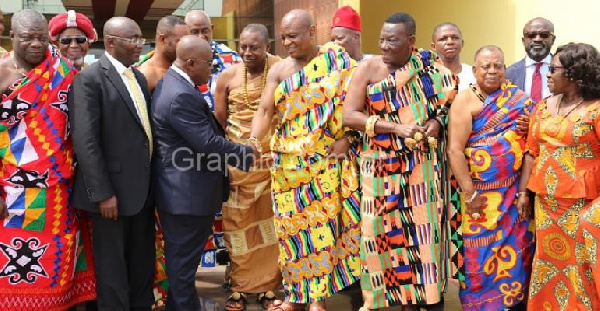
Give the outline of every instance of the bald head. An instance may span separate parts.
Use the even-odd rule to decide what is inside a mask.
[[[187,13],[185,17],[185,22],[189,28],[190,34],[204,37],[205,41],[211,42],[212,40],[213,26],[210,18],[204,11],[200,10],[192,10]]]
[[[212,53],[211,45],[200,36],[192,35],[189,35],[182,37],[176,47],[176,58],[175,65],[186,73],[194,83],[199,85],[207,83],[211,73]]]
[[[32,26],[44,26],[47,30],[47,21],[45,17],[40,13],[34,10],[30,9],[24,9],[14,13],[13,17],[11,19],[11,30],[15,31]]]
[[[286,24],[295,24],[299,26],[303,26],[307,28],[314,24],[314,20],[308,11],[300,9],[294,9],[285,14],[282,20],[282,27]]]
[[[125,17],[113,17],[104,24],[103,33],[105,36],[108,35],[116,36],[129,37],[129,33],[133,32],[137,32],[142,33],[137,23],[133,20],[129,18]]]
[[[538,24],[541,25],[548,30],[553,33],[554,31],[554,25],[552,22],[545,18],[541,17],[537,17],[528,21],[525,25],[523,29],[523,33],[526,33],[530,27],[531,29],[532,25],[534,25]]]
[[[485,52],[491,52],[491,53],[499,55],[503,60],[504,56],[503,51],[502,52],[501,48],[495,45],[487,45],[483,46],[477,50],[474,57],[474,61],[477,62],[479,55]]]
[[[189,35],[182,37],[176,47],[177,61],[192,59],[197,58],[208,55],[212,56],[211,46],[207,41],[200,37],[192,35]]]

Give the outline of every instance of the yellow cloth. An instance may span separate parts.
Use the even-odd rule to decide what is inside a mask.
[[[130,69],[126,69],[123,74],[125,75],[128,80],[129,86],[133,96],[134,100],[134,104],[139,114],[144,130],[145,131],[149,141],[149,153],[151,157],[153,150],[153,142],[150,123],[147,109],[146,102],[143,95],[137,86],[137,81],[132,70]]]

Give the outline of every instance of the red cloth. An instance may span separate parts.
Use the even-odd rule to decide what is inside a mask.
[[[352,7],[348,6],[343,6],[336,11],[333,17],[332,22],[332,28],[337,27],[342,27],[351,29],[357,31],[361,32],[361,20],[360,16]]]
[[[84,32],[90,43],[97,39],[97,34],[94,28],[93,24],[90,19],[81,13],[77,13],[73,10],[69,10],[68,12],[59,14],[55,16],[50,20],[49,25],[49,32],[51,40],[57,41],[59,35],[64,29],[69,28],[77,28]]]
[[[531,97],[536,103],[540,101],[542,98],[542,79],[540,71],[542,64],[543,63],[539,62],[535,64],[536,66],[535,71],[532,78]]]

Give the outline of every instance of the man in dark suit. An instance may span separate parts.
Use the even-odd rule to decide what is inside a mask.
[[[151,190],[151,171],[150,160],[152,156],[153,144],[149,115],[149,94],[146,81],[142,74],[130,66],[138,60],[144,41],[139,27],[133,20],[123,17],[109,19],[104,26],[104,42],[106,53],[99,61],[84,69],[76,76],[68,99],[77,167],[74,189],[74,206],[90,212],[93,224],[93,249],[97,278],[98,305],[100,310],[150,310],[153,302],[152,283],[154,271],[154,223]]]
[[[157,154],[153,165],[156,178],[156,201],[160,219],[164,231],[165,245],[166,271],[169,282],[169,291],[167,297],[167,310],[200,310],[199,301],[195,288],[195,275],[206,240],[211,233],[214,216],[221,208],[222,202],[228,199],[229,183],[226,173],[227,164],[246,170],[253,164],[253,153],[258,153],[254,147],[232,143],[224,138],[224,133],[196,85],[206,83],[210,75],[212,55],[210,44],[201,37],[190,35],[182,38],[176,48],[177,59],[155,88],[152,104],[152,117],[156,132]]]
[[[547,86],[547,80],[546,76],[552,59],[551,48],[555,40],[554,29],[553,23],[544,18],[538,17],[529,21],[523,28],[523,36],[522,40],[527,56],[523,59],[507,68],[506,73],[506,78],[510,80],[520,89],[529,95],[533,100],[537,102],[551,94]]]

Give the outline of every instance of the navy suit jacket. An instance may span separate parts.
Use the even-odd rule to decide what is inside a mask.
[[[200,216],[212,215],[221,210],[222,202],[227,200],[229,195],[229,181],[227,177],[227,164],[246,170],[253,162],[251,147],[233,143],[224,137],[224,131],[215,118],[200,92],[188,81],[171,67],[155,88],[151,106],[157,148],[153,163],[155,182],[155,196],[157,208],[170,214]]]
[[[515,63],[507,68],[506,72],[505,77],[513,82],[518,88],[527,93],[525,89],[526,68],[525,67],[525,57],[520,61]]]

